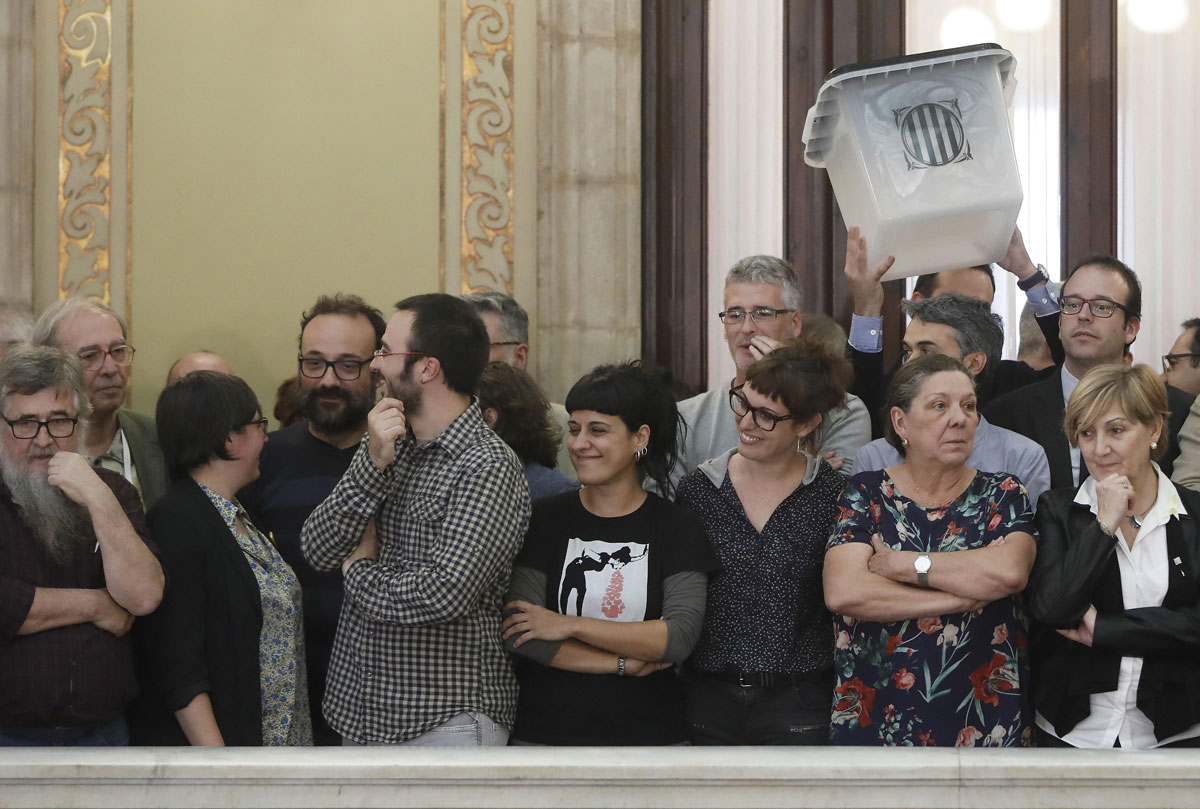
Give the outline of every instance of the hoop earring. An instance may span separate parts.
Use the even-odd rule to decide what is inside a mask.
[[[636,450],[634,454],[635,462],[643,459],[647,453],[647,447],[644,446]]]
[[[796,453],[800,454],[803,452],[802,439],[798,439],[796,446]]]

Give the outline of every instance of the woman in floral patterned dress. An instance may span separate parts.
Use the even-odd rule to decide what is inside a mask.
[[[959,361],[939,354],[911,360],[895,375],[888,392],[887,438],[905,459],[896,467],[854,475],[843,494],[825,558],[824,583],[827,604],[834,614],[834,688],[831,730],[832,744],[869,745],[1013,746],[1029,744],[1027,636],[1017,597],[1023,589],[1034,560],[1033,514],[1021,482],[1009,474],[979,472],[967,466],[978,418],[973,381]]]

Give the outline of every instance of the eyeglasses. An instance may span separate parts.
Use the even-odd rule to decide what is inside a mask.
[[[792,415],[779,416],[764,408],[751,406],[746,398],[740,391],[744,385],[740,385],[730,390],[729,399],[730,407],[739,418],[743,418],[747,412],[752,413],[755,424],[761,429],[768,432],[773,430],[779,422],[793,419]]]
[[[1193,368],[1197,366],[1197,360],[1200,360],[1200,353],[1176,353],[1162,356],[1162,363],[1164,372],[1168,372],[1174,369],[1180,359],[1191,359]]]
[[[377,349],[373,354],[373,358],[381,358],[391,356],[428,356],[426,352],[408,351],[399,351],[389,352],[382,349]]]
[[[32,419],[23,419],[13,420],[0,416],[9,426],[15,438],[25,440],[33,440],[44,427],[51,438],[66,438],[74,434],[78,418],[58,417],[43,421]]]
[[[332,367],[337,378],[343,381],[354,381],[360,377],[363,366],[371,363],[371,359],[364,360],[342,359],[331,361],[316,357],[298,356],[300,373],[307,378],[318,379],[324,377],[328,369]]]
[[[517,346],[523,344],[519,341],[499,341],[495,342],[491,342],[488,344],[492,347],[513,346]]]
[[[267,432],[268,425],[269,423],[267,417],[260,417],[260,418],[252,420],[241,425],[239,425],[238,429],[253,426],[258,426],[264,434]]]
[[[1124,305],[1105,299],[1086,299],[1073,296],[1069,297],[1060,297],[1058,303],[1062,313],[1068,315],[1078,315],[1086,303],[1092,316],[1099,318],[1110,318],[1118,309],[1126,313],[1128,311]]]
[[[135,352],[134,346],[123,344],[107,349],[99,348],[82,351],[77,354],[83,370],[89,372],[99,369],[103,364],[106,356],[110,356],[118,367],[126,367],[132,363]]]
[[[732,308],[718,313],[719,319],[726,325],[742,324],[748,314],[752,321],[756,323],[773,321],[778,315],[797,311],[789,308],[757,307],[748,311],[738,308]]]

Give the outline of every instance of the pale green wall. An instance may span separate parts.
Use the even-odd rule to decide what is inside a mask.
[[[179,355],[203,347],[220,353],[256,390],[269,413],[278,381],[294,372],[299,315],[321,292],[357,292],[387,313],[399,297],[438,288],[439,196],[439,3],[435,0],[203,0],[142,0],[134,6],[133,241],[133,342],[138,349],[132,406],[150,413],[170,363]]]

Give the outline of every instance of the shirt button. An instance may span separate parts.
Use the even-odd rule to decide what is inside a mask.
[[[874,329],[869,330],[870,335],[874,336],[878,334],[878,330]]]

